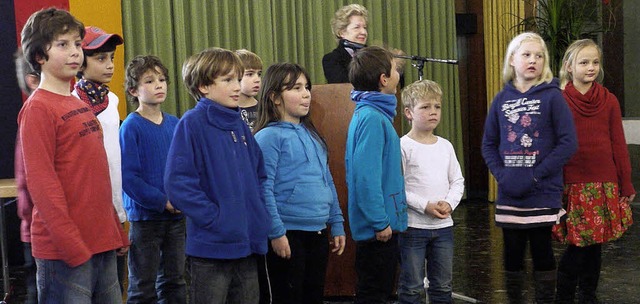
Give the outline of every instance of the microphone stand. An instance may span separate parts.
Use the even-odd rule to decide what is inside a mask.
[[[407,59],[412,61],[412,66],[417,68],[418,72],[419,80],[423,80],[423,70],[425,62],[433,62],[451,64],[458,64],[458,60],[446,59],[442,59],[430,58],[418,56],[395,55],[393,56],[396,58]]]

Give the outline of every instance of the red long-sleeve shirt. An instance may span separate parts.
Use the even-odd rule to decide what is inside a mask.
[[[19,115],[19,134],[23,149],[24,164],[27,186],[34,205],[31,228],[33,256],[40,259],[62,260],[72,267],[80,265],[89,260],[92,255],[126,246],[129,242],[115,213],[111,200],[111,188],[107,161],[103,143],[101,127],[97,119],[90,109],[76,97],[59,95],[39,88],[28,99]]]

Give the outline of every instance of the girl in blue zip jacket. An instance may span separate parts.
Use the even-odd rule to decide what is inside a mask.
[[[270,249],[267,255],[267,262],[274,303],[322,303],[325,276],[328,257],[327,225],[331,225],[331,232],[333,247],[331,251],[341,255],[345,246],[344,220],[339,204],[333,180],[328,166],[327,145],[313,124],[309,116],[311,82],[308,74],[300,65],[289,63],[278,63],[269,67],[264,74],[261,96],[258,106],[258,117],[255,128],[255,137],[263,153],[267,178],[262,184],[268,212],[273,220],[269,231]]]

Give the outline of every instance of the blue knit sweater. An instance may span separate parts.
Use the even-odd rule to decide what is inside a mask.
[[[168,153],[174,130],[178,122],[178,118],[164,112],[162,121],[159,125],[151,122],[134,111],[125,119],[120,129],[120,142],[122,157],[123,195],[123,204],[130,221],[165,220],[182,219],[182,215],[169,213],[165,208],[167,200],[164,188],[164,171]]]

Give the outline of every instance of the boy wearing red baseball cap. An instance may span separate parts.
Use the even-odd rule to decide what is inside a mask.
[[[81,43],[84,56],[84,61],[77,75],[80,80],[76,83],[72,94],[78,97],[89,106],[100,122],[103,132],[103,140],[108,162],[113,204],[119,220],[123,224],[128,219],[123,208],[122,188],[121,155],[119,140],[119,134],[120,116],[118,110],[119,98],[111,91],[107,85],[112,79],[115,67],[113,62],[116,46],[123,44],[123,38],[117,34],[109,34],[101,29],[94,26],[87,26],[85,30],[85,35]],[[125,252],[120,252],[117,258],[118,279],[122,292],[126,266]]]

